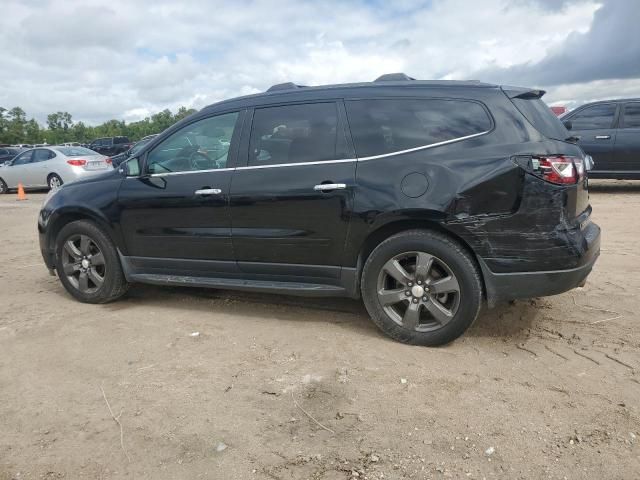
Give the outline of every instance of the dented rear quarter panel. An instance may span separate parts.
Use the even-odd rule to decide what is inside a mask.
[[[501,273],[568,269],[580,266],[587,244],[579,225],[590,215],[586,182],[568,186],[553,185],[525,172],[511,160],[516,155],[548,154],[583,155],[579,147],[569,143],[548,139],[532,127],[501,92],[486,90],[472,98],[486,102],[493,116],[494,128],[487,134],[455,143],[384,158],[357,162],[354,208],[345,255],[345,266],[356,267],[359,253],[367,237],[377,230],[394,222],[411,221],[436,223],[465,242],[492,271]],[[425,193],[415,199],[405,195],[401,187],[403,179],[413,173],[424,175],[428,184]]]

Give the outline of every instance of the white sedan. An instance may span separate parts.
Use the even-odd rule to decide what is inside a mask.
[[[25,189],[46,188],[55,188],[78,179],[99,174],[113,169],[111,159],[92,150],[83,147],[69,146],[52,146],[31,149],[21,153],[13,159],[10,163],[0,166],[0,193],[6,193],[10,190],[18,188],[18,184],[22,184]]]

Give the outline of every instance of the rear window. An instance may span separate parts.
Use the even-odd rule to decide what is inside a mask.
[[[564,140],[568,138],[570,134],[562,123],[545,102],[538,98],[512,98],[511,100],[519,111],[522,113],[532,126],[546,137],[560,140]]]
[[[60,147],[56,149],[65,156],[72,157],[78,156],[95,155],[99,155],[95,151],[82,147]]]
[[[478,103],[464,100],[408,99],[386,99],[354,100],[346,102],[349,122],[358,157],[367,157],[394,153],[487,132],[492,129],[492,122],[486,110]]]
[[[126,137],[114,137],[114,140],[113,140],[115,144],[120,144],[129,143],[129,139]]]

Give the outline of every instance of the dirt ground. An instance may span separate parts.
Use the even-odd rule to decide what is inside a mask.
[[[472,478],[634,479],[640,477],[640,333],[637,326],[640,308],[640,182],[592,181],[593,218],[603,229],[602,254],[585,287],[559,296],[518,302],[485,311],[465,336],[447,347],[434,349],[395,344],[377,331],[358,302],[338,299],[306,299],[209,290],[134,286],[124,300],[104,306],[85,305],[72,300],[43,266],[37,244],[36,219],[43,194],[30,194],[27,202],[17,202],[12,194],[0,199],[0,480],[77,478],[118,479],[321,479]]]

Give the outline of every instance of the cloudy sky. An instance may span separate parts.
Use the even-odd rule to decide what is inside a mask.
[[[175,109],[181,105],[198,108],[225,98],[264,90],[273,84],[288,81],[309,85],[371,80],[383,73],[402,71],[420,79],[472,79],[545,88],[547,103],[573,106],[588,100],[640,95],[640,0],[326,0],[315,2],[300,0],[255,1],[155,0],[1,0],[0,35],[0,107],[20,106],[43,123],[48,112],[68,110],[75,119],[94,124],[112,118],[134,121],[165,108]]]

